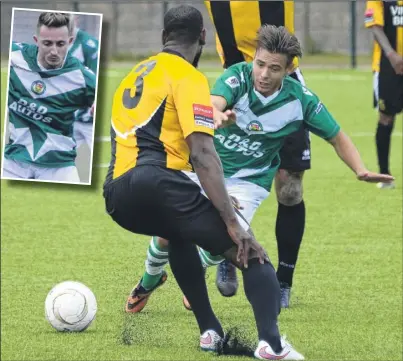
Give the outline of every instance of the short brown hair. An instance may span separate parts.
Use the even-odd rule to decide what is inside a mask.
[[[40,27],[43,25],[49,27],[57,28],[65,26],[67,26],[70,36],[72,32],[72,28],[70,24],[70,14],[65,13],[49,12],[44,12],[42,13],[41,13],[38,19],[37,28],[37,32],[39,32]]]
[[[302,51],[301,46],[296,36],[290,33],[285,27],[281,26],[278,27],[273,25],[269,25],[265,24],[258,29],[257,36],[257,49],[262,48],[272,53],[276,53],[283,54],[287,56],[287,66],[289,66],[293,61],[295,57],[302,57]]]

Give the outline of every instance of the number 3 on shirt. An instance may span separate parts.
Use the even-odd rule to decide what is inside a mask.
[[[124,90],[123,97],[122,101],[124,106],[128,109],[134,109],[140,102],[143,91],[143,87],[144,83],[143,78],[153,70],[156,64],[156,60],[151,60],[151,61],[141,64],[134,70],[134,73],[137,74],[136,80],[134,84],[135,92],[133,98],[131,95],[133,88],[127,88]]]

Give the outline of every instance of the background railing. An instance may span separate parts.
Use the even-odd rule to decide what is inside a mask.
[[[206,10],[202,1],[135,1],[131,0],[115,1],[92,0],[72,1],[20,1],[2,0],[1,5],[1,53],[3,57],[7,57],[9,45],[12,7],[47,9],[52,10],[64,10],[97,13],[103,13],[102,50],[104,57],[118,59],[128,59],[150,54],[161,48],[161,35],[159,30],[162,28],[164,11],[180,3],[188,3],[198,8],[203,13],[208,33],[208,42],[205,49],[205,54],[215,54],[214,31]],[[372,49],[371,40],[371,34],[364,27],[364,17],[365,1],[295,1],[295,20],[296,34],[302,43],[305,54],[341,54],[349,56],[346,62],[355,67],[357,63],[357,56],[369,55]],[[32,32],[31,21],[15,24],[18,29],[19,36],[31,38]],[[84,26],[91,31],[93,25],[88,23]]]

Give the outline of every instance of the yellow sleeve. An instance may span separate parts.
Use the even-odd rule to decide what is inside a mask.
[[[183,132],[184,138],[195,132],[202,132],[210,135],[214,135],[214,131],[213,110],[211,102],[209,86],[207,80],[201,72],[195,70],[192,74],[178,81],[173,90],[173,96],[180,124]]]
[[[384,26],[384,14],[383,1],[367,1],[366,5],[365,18],[365,27],[369,28],[375,25]]]

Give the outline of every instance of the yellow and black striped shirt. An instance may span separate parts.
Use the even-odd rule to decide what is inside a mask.
[[[365,16],[365,26],[368,28],[377,25],[383,27],[385,34],[391,45],[397,53],[403,56],[403,1],[367,1]],[[379,70],[380,62],[382,50],[379,44],[374,40],[372,70],[378,72]]]
[[[294,33],[294,1],[288,0],[286,1],[205,1],[208,12],[216,30],[216,40],[217,50],[223,65],[226,68],[234,64],[244,61],[251,62],[255,56],[257,30],[264,24],[279,26],[285,26],[290,33]],[[294,62],[294,67],[299,66],[297,57]]]
[[[151,57],[137,65],[123,80],[115,93],[113,102],[111,135],[112,149],[112,158],[107,177],[107,183],[125,173],[136,166],[151,164],[176,170],[184,170],[191,171],[190,152],[185,138],[194,132],[202,132],[213,136],[214,132],[213,114],[208,83],[204,75],[195,68],[178,53],[166,50],[156,55]]]

